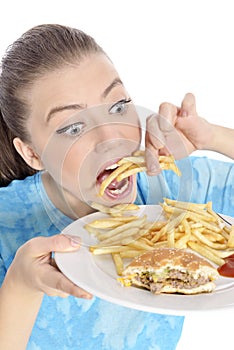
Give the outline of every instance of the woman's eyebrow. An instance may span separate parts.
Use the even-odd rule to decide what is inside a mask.
[[[112,82],[104,91],[101,96],[103,98],[105,98],[111,91],[116,85],[123,85],[122,80],[121,82],[120,78],[115,78]]]
[[[72,104],[70,105],[58,106],[51,109],[46,118],[46,122],[49,122],[52,117],[53,119],[53,117],[56,113],[61,112],[67,110],[81,110],[85,108],[85,106],[80,104]]]
[[[48,114],[46,118],[46,122],[48,123],[53,117],[56,113],[61,112],[67,110],[82,110],[87,107],[88,106],[86,106],[82,104],[72,104],[70,105],[58,106],[51,109]],[[101,95],[102,98],[105,98],[111,91],[115,86],[119,85],[123,85],[122,80],[121,82],[120,78],[115,78],[109,86],[107,86],[107,87]]]

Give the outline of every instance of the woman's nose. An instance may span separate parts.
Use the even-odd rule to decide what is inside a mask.
[[[111,149],[117,148],[121,146],[122,146],[124,140],[118,128],[118,126],[110,125],[104,125],[106,126],[99,127],[97,131],[97,135],[98,135],[97,139],[96,148],[95,146],[97,152],[104,152]]]
[[[110,124],[111,123],[104,125],[98,127],[97,130],[98,138],[100,141],[104,141],[113,139],[117,139],[123,137],[123,133],[121,131],[121,127],[124,127],[117,124],[112,123]]]

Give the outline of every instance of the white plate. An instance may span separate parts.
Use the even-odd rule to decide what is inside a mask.
[[[185,315],[192,312],[213,311],[220,309],[229,309],[234,307],[234,278],[226,278],[220,276],[216,282],[216,288],[214,292],[206,294],[190,295],[163,294],[155,295],[146,290],[139,289],[134,287],[123,287],[117,280],[117,276],[114,264],[110,255],[93,256],[89,251],[88,246],[96,243],[96,238],[88,234],[84,227],[85,224],[99,218],[106,217],[106,214],[94,213],[78,220],[66,227],[63,233],[75,235],[79,236],[86,245],[82,246],[78,251],[66,253],[55,253],[55,260],[60,270],[73,282],[87,291],[98,297],[117,304],[135,309],[157,313],[176,315]],[[148,220],[153,220],[162,219],[162,210],[160,206],[154,205],[140,206],[137,215],[147,214]],[[226,217],[230,221],[234,224],[234,218]]]

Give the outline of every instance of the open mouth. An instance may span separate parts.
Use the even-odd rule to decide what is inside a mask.
[[[105,194],[110,197],[113,198],[118,198],[124,196],[130,192],[131,191],[131,187],[130,185],[132,184],[131,177],[127,177],[119,181],[115,178],[112,179],[112,180],[105,189]],[[114,163],[108,166],[98,175],[96,183],[97,183],[99,187],[119,166],[117,163]]]

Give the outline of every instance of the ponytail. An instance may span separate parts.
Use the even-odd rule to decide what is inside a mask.
[[[13,144],[14,135],[11,131],[7,126],[3,118],[2,114],[0,109],[0,187],[7,186],[12,180],[17,179],[24,179],[26,176],[34,174],[36,171],[30,167],[25,163],[23,159],[16,150]]]

